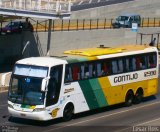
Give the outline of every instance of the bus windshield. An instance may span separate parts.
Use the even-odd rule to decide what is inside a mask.
[[[20,65],[16,65],[13,72],[10,85],[9,92],[9,100],[13,102],[14,103],[24,104],[29,105],[42,105],[44,104],[44,100],[45,92],[42,92],[41,89],[42,79],[47,76],[48,68],[44,67],[26,66]],[[32,76],[30,75],[34,75],[34,77]],[[23,68],[23,72],[22,70]]]

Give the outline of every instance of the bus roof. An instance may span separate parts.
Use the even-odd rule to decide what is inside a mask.
[[[133,54],[134,51],[135,53],[135,54],[139,52],[154,51],[156,51],[156,47],[151,47],[147,45],[135,45],[131,44],[133,45],[125,45],[113,48],[106,47],[90,48],[83,49],[69,50],[64,52],[67,56],[68,57],[64,58],[68,63],[72,63],[81,61],[82,63],[82,61],[95,60],[102,58],[107,58],[107,56],[110,57],[115,56],[115,54],[120,55],[125,55],[127,51],[128,53],[126,54]]]
[[[93,48],[81,49],[65,51],[63,55],[61,56],[43,57],[33,57],[20,60],[16,62],[16,64],[33,65],[38,66],[51,67],[57,65],[70,63],[83,62],[91,60],[95,60],[107,58],[119,56],[131,55],[133,54],[150,52],[157,51],[156,47],[150,47],[146,45],[124,45],[126,46],[122,46],[114,48],[101,47],[97,48]]]
[[[39,66],[50,67],[55,65],[64,64],[66,63],[66,61],[62,59],[54,58],[54,59],[51,57],[30,57],[32,58],[27,58],[17,61],[16,64],[32,65]]]

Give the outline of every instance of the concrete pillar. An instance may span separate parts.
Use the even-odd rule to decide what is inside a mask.
[[[71,12],[71,0],[69,0],[68,3],[68,12]]]
[[[22,5],[22,0],[19,0],[19,8],[22,9],[23,8]]]
[[[0,0],[0,8],[2,5],[2,0]]]
[[[50,49],[51,37],[51,33],[52,23],[52,19],[49,19],[49,25],[48,30],[48,34],[47,47],[47,51],[46,55],[49,56],[50,54]]]
[[[56,1],[56,11],[58,14],[59,10],[60,2],[58,1]]]
[[[38,0],[38,10],[41,10],[41,0]]]
[[[47,7],[48,12],[50,9],[50,0],[48,0]]]

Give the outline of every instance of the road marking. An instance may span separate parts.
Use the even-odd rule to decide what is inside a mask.
[[[114,131],[116,132],[120,132],[125,131],[131,128],[133,128],[133,125],[132,127],[128,127],[120,130]]]
[[[154,105],[159,104],[160,104],[160,102],[156,101],[156,102],[149,104],[141,106],[140,106],[133,108],[122,111],[121,111],[114,113],[102,116],[95,118],[90,119],[83,121],[78,122],[66,125],[66,126],[55,128],[43,131],[44,132],[49,132],[55,130],[61,129],[67,127],[76,125],[88,122],[99,119],[107,117],[116,115],[121,114],[127,112],[128,112],[142,108]]]
[[[159,118],[145,122],[135,125],[132,126],[132,127],[128,127],[120,130],[114,131],[117,132],[121,132],[125,131],[129,129],[134,129],[132,128],[138,126],[144,126],[146,124],[156,121],[160,120],[160,118]]]
[[[158,119],[151,120],[140,124],[135,125],[137,126],[141,126],[152,122],[160,120],[160,118],[156,118]]]
[[[5,123],[0,123],[0,126],[2,126],[6,124],[10,124],[10,122],[3,122]]]

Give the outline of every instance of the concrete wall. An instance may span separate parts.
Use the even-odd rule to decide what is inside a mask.
[[[131,29],[115,29],[109,30],[105,29],[107,30],[100,30],[82,31],[63,32],[58,32],[52,33],[51,44],[51,54],[58,54],[64,51],[65,50],[74,49],[89,47],[96,47],[100,45],[101,44],[111,47],[119,45],[128,44],[136,44],[136,38],[137,40],[137,44],[140,44],[140,35],[137,35],[137,33],[131,31]],[[139,29],[139,31],[137,32],[150,33],[160,32],[160,28],[142,28],[144,29]],[[151,36],[145,36],[143,42],[144,43],[149,43],[151,38]],[[156,35],[155,37],[157,37]]]
[[[113,29],[109,30],[109,29],[94,30],[74,31],[52,32],[51,37],[50,53],[51,55],[60,54],[65,50],[82,48],[89,47],[96,47],[102,44],[109,47],[116,46],[122,44],[136,44],[136,38],[137,40],[137,44],[141,43],[140,42],[140,36],[136,33],[131,31],[131,29],[126,29],[120,28],[122,29]],[[24,33],[18,35],[2,36],[1,35],[0,40],[3,46],[1,50],[1,59],[0,63],[4,62],[4,60],[3,60],[5,57],[18,56],[18,55],[22,58],[33,56],[45,56],[47,51],[47,40],[48,34],[45,32],[32,33],[28,32],[24,32]],[[160,28],[142,28],[138,30],[138,32],[149,33],[153,33],[160,32]],[[151,38],[151,36],[148,36],[144,37],[143,43],[149,43]],[[23,55],[21,55],[21,54],[24,49]]]
[[[74,19],[92,18],[108,18],[108,19],[117,17],[120,14],[126,12],[133,13],[137,13],[141,15],[143,17],[159,17],[160,15],[160,0],[136,0],[134,1],[128,2],[119,4],[111,5],[100,7],[89,9],[78,11],[72,12],[71,18]]]
[[[137,40],[137,44],[140,44],[140,36],[136,33],[131,31],[131,29],[114,29],[110,30],[106,29],[106,30],[102,29],[104,30],[73,31],[59,32],[52,32],[51,38],[50,55],[55,55],[63,53],[63,51],[71,49],[85,48],[92,47],[97,47],[101,44],[105,45],[107,47],[111,47],[119,45],[128,44],[136,44],[136,40]],[[47,38],[48,34],[45,32],[34,33],[28,32],[24,32],[21,34],[2,36],[0,38],[1,46],[0,53],[1,51],[0,62],[0,72],[4,72],[13,70],[12,69],[13,61],[23,58],[37,56],[45,56],[47,51]],[[8,86],[8,82],[10,77],[10,74],[5,75],[5,78],[3,78],[4,74],[0,74],[0,88],[3,83],[3,86]],[[140,31],[138,32],[149,33],[154,33],[159,32],[160,34],[160,28],[143,28],[138,30]],[[148,44],[151,40],[151,36],[145,36],[143,40],[143,44]],[[23,54],[22,53],[21,55],[22,51],[24,51]],[[153,37],[157,37],[156,35]]]
[[[65,50],[76,48],[93,47],[103,44],[106,46],[113,46],[121,44],[130,44],[128,43],[135,44],[137,39],[138,44],[140,41],[136,34],[136,33],[131,32],[130,29],[103,29],[101,30],[92,30],[78,31],[74,31],[52,32],[51,39],[51,47],[50,54],[52,55],[61,53]],[[47,40],[48,34],[45,32],[24,32],[20,34],[4,35],[0,35],[0,45],[1,43],[0,50],[0,71],[4,71],[4,69],[10,68],[17,59],[33,56],[42,56],[46,55],[47,47]],[[100,7],[83,11],[73,12],[71,18],[95,18],[106,17],[110,18],[115,17],[122,12],[133,12],[142,14],[143,16],[152,17],[160,17],[160,0],[134,0],[136,1],[125,3],[112,5],[108,6]],[[144,28],[139,30],[139,32],[146,32],[150,33],[155,32],[160,32],[160,28],[152,28],[144,29]],[[150,36],[145,38],[145,43],[149,43],[150,39]],[[23,56],[22,54],[23,51]]]

